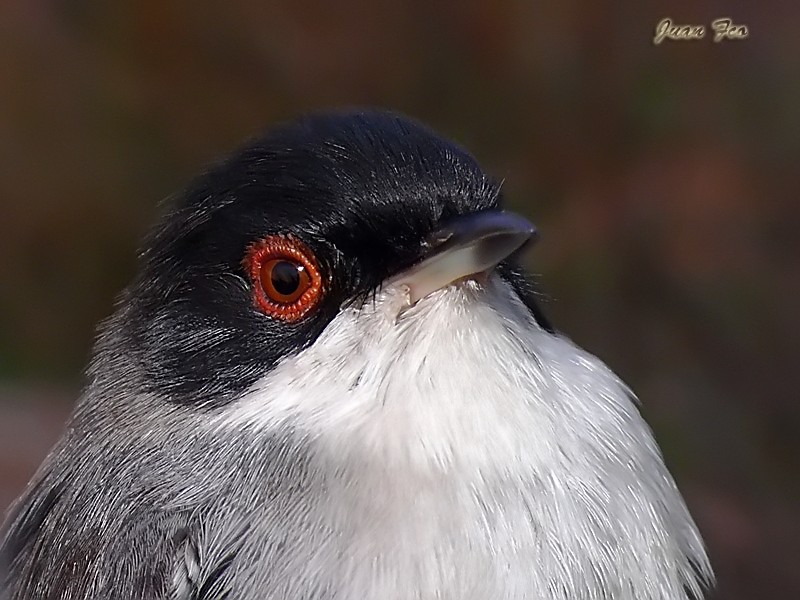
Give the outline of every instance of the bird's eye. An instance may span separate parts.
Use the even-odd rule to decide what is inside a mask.
[[[244,266],[253,286],[255,305],[267,315],[287,321],[293,322],[301,319],[317,306],[323,295],[322,278],[315,257],[308,247],[298,240],[290,236],[272,235],[251,246],[244,260]]]

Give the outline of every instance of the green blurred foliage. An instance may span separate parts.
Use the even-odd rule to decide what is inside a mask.
[[[536,222],[544,236],[528,259],[551,298],[546,308],[560,328],[611,364],[635,389],[709,543],[720,581],[719,598],[799,598],[800,429],[800,320],[796,317],[800,275],[800,38],[796,33],[800,7],[795,3],[623,3],[567,1],[547,6],[521,0],[443,2],[401,1],[268,3],[255,0],[212,2],[11,0],[0,7],[0,379],[24,387],[47,382],[76,390],[97,322],[112,311],[113,299],[134,272],[136,244],[158,213],[158,200],[179,190],[196,171],[274,121],[324,106],[375,105],[401,110],[422,119],[472,150],[490,172],[504,179],[507,202]],[[651,45],[655,23],[666,15],[681,23],[707,23],[725,15],[750,27],[749,40],[716,44],[709,40]]]

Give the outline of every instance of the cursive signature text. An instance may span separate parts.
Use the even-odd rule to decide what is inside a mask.
[[[653,45],[660,45],[664,40],[683,41],[700,40],[705,38],[707,30],[704,25],[686,24],[676,24],[669,18],[664,18],[657,23],[653,40]],[[713,41],[717,43],[726,40],[740,40],[749,37],[749,31],[746,25],[735,24],[729,17],[715,19],[710,25],[714,33]]]

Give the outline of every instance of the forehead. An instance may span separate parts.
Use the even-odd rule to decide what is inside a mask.
[[[437,136],[421,125],[393,115],[368,113],[364,114],[314,117],[279,129],[254,141],[217,168],[207,173],[186,197],[182,210],[190,223],[217,220],[224,232],[238,231],[251,236],[288,231],[312,241],[318,237],[337,238],[343,246],[354,237],[374,237],[374,242],[385,241],[391,243],[410,235],[422,235],[447,217],[488,208],[494,204],[497,195],[495,185],[482,171],[473,157],[459,147]]]

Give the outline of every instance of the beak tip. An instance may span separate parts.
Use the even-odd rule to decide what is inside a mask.
[[[492,267],[525,245],[536,241],[540,235],[537,229],[528,219],[514,213],[502,211],[484,211],[459,217],[447,227],[438,232],[444,242],[439,246],[438,251],[454,247],[471,245],[475,247],[482,258],[481,262],[491,263]]]

